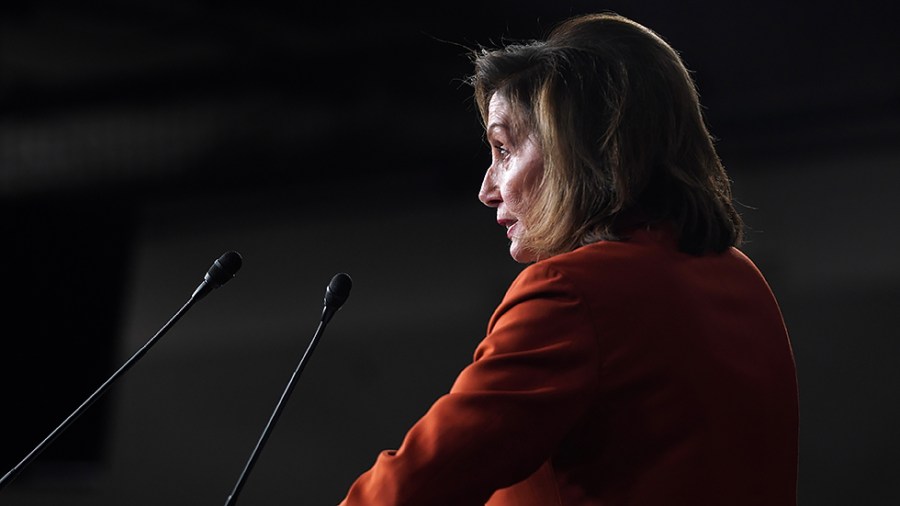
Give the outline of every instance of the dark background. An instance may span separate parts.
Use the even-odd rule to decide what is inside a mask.
[[[213,260],[230,248],[243,253],[245,264],[235,280],[199,303],[154,349],[4,490],[0,502],[12,505],[202,504],[224,502],[317,324],[324,288],[334,272],[348,272],[354,279],[353,294],[325,334],[243,491],[249,504],[334,504],[381,449],[396,447],[405,430],[450,384],[482,336],[487,317],[519,267],[508,258],[503,233],[475,197],[488,157],[465,78],[470,69],[466,48],[543,35],[555,22],[580,12],[614,10],[654,29],[678,49],[695,76],[710,124],[749,228],[745,249],[759,264],[779,298],[794,343],[801,393],[801,505],[900,504],[898,423],[900,267],[896,220],[900,215],[900,42],[893,3],[860,2],[834,7],[819,2],[452,2],[405,6],[255,2],[149,1],[77,3],[47,0],[0,6],[0,200],[4,299],[0,374],[3,384],[2,472],[15,465],[160,328],[188,298]]]

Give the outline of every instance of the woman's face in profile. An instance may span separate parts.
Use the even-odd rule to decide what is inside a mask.
[[[506,228],[506,234],[510,241],[510,256],[519,263],[528,263],[535,261],[535,256],[521,246],[520,239],[526,231],[528,225],[524,219],[524,213],[530,205],[532,192],[543,174],[543,161],[541,148],[531,135],[516,135],[511,126],[509,103],[504,97],[495,94],[489,104],[486,134],[488,142],[491,147],[492,162],[486,173],[478,198],[486,205],[497,209],[497,223]]]

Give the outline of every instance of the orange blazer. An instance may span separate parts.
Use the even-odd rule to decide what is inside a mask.
[[[474,361],[461,372],[448,394],[441,396],[407,434],[398,449],[381,452],[373,466],[353,483],[341,506],[637,506],[662,505],[795,506],[798,459],[798,395],[793,354],[780,309],[764,277],[745,255],[733,248],[719,255],[693,256],[679,252],[671,235],[658,230],[641,230],[624,242],[603,241],[527,266],[515,280],[489,321],[486,337],[475,350]]]

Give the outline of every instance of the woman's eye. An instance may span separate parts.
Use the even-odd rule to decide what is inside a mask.
[[[509,151],[502,145],[497,144],[493,146],[494,149],[500,157],[506,157],[509,153]]]

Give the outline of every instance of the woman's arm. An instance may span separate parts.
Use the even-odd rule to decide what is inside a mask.
[[[474,362],[461,372],[450,392],[437,400],[428,411],[407,433],[399,449],[382,452],[371,469],[358,478],[341,504],[345,506],[379,505],[452,506],[483,505],[495,491],[525,479],[552,455],[556,446],[594,399],[599,373],[599,350],[593,322],[579,295],[565,278],[540,262],[525,269],[512,285],[491,319],[486,337],[476,350]]]

